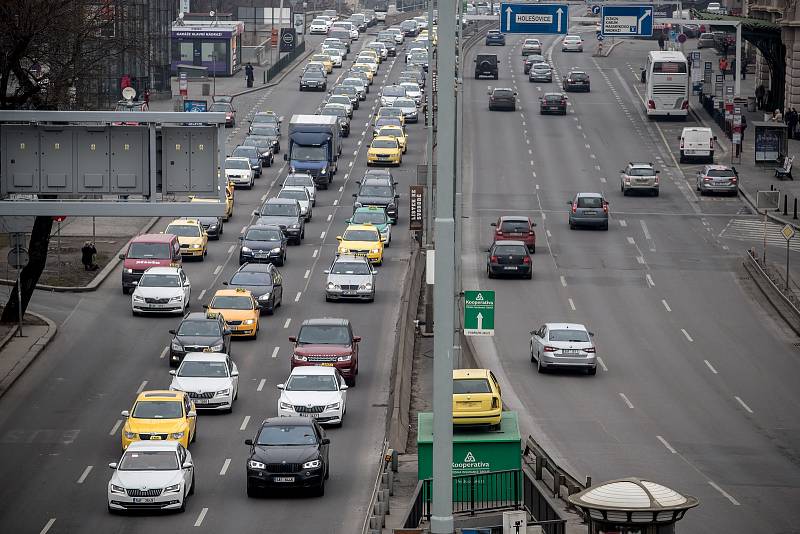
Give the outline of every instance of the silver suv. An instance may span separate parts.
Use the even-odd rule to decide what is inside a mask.
[[[642,191],[647,192],[655,196],[659,196],[659,189],[660,185],[659,176],[660,171],[655,170],[652,163],[636,162],[629,162],[625,169],[620,170],[620,189],[624,196],[633,191]]]

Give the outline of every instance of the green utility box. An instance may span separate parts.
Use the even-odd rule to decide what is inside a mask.
[[[454,426],[453,441],[453,461],[452,472],[454,479],[454,501],[470,500],[471,491],[458,485],[473,484],[485,486],[478,493],[482,499],[489,500],[510,499],[513,495],[513,485],[509,486],[515,478],[521,488],[521,441],[517,413],[512,411],[503,411],[500,431],[492,431],[487,428],[472,427],[461,429]],[[418,415],[418,480],[432,478],[433,460],[433,413],[421,411]],[[461,475],[471,475],[513,470],[520,474],[514,478],[508,474],[501,477],[488,477],[471,480],[469,478],[455,479]]]

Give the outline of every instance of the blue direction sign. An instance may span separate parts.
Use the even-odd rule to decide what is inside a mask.
[[[653,36],[653,18],[654,10],[653,5],[604,5],[601,14],[601,33],[605,36]]]
[[[512,3],[501,3],[501,31],[505,33],[548,34],[567,34],[569,9],[567,4],[534,4]]]

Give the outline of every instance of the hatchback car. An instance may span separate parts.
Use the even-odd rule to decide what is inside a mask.
[[[536,330],[530,332],[530,360],[537,363],[537,371],[541,373],[550,368],[574,368],[585,369],[589,375],[596,375],[597,361],[596,349],[592,339],[593,334],[589,332],[584,325],[571,323],[546,323]]]
[[[347,255],[342,254],[334,258],[329,268],[325,270],[326,277],[325,296],[327,301],[348,299],[374,301],[376,289],[375,279],[378,272],[369,264],[367,259],[361,256]]]
[[[262,225],[274,224],[280,227],[286,237],[296,245],[300,245],[304,237],[305,221],[299,202],[294,199],[280,199],[272,197],[266,200],[259,210],[255,210],[253,214],[258,217],[257,224]]]
[[[521,52],[522,56],[526,56],[530,54],[542,54],[542,45],[540,40],[535,38],[526,38],[523,43],[521,48]]]
[[[490,224],[494,228],[493,241],[523,241],[531,253],[535,253],[536,247],[536,236],[534,228],[536,225],[528,216],[499,216],[496,222]]]
[[[233,288],[239,288],[249,291],[259,304],[260,311],[272,315],[278,307],[282,306],[283,280],[281,273],[272,263],[244,263],[223,285]]]
[[[696,45],[697,49],[706,48],[715,48],[715,37],[713,33],[702,33],[699,37]]]
[[[169,363],[171,367],[176,367],[183,359],[187,353],[196,352],[214,352],[230,354],[230,341],[232,333],[226,324],[223,317],[219,314],[200,312],[193,312],[186,315],[177,329],[168,330],[173,337],[170,344],[169,356]]]
[[[488,425],[493,428],[499,428],[502,417],[502,400],[500,386],[492,372],[487,369],[454,369],[452,373],[453,381],[453,397],[452,416],[454,425]]]
[[[259,262],[269,262],[281,266],[285,265],[287,252],[287,237],[278,225],[251,225],[246,228],[240,237],[239,264]]]
[[[498,276],[520,276],[528,279],[532,279],[532,261],[527,247],[524,241],[508,240],[494,242],[490,247],[487,254],[486,271],[488,278],[494,278]]]
[[[552,69],[549,64],[545,63],[534,63],[529,71],[529,82],[544,82],[548,83],[552,82]]]
[[[516,107],[516,100],[517,92],[510,88],[495,88],[489,91],[489,110],[506,110],[515,111]]]
[[[494,45],[505,46],[506,43],[505,34],[501,33],[500,30],[489,30],[486,35],[485,41],[485,45],[488,46]]]
[[[563,77],[562,84],[563,89],[565,92],[574,91],[581,91],[590,92],[590,80],[589,75],[584,71],[575,69],[571,69],[567,75]]]
[[[196,424],[197,416],[194,404],[185,392],[161,390],[151,390],[139,393],[130,411],[126,410],[120,413],[125,419],[122,429],[121,438],[123,450],[127,449],[130,444],[136,441],[177,441],[187,448],[190,442],[194,442],[196,434]]]
[[[609,205],[601,193],[577,193],[572,201],[566,202],[570,206],[569,217],[569,225],[570,229],[574,229],[580,226],[598,226],[603,230],[608,230],[609,226]]]
[[[627,196],[630,192],[637,191],[642,191],[657,196],[659,195],[660,183],[659,177],[660,171],[656,170],[653,164],[648,162],[629,162],[625,168],[620,170],[620,188],[623,196]]]
[[[540,114],[556,114],[567,115],[567,96],[562,93],[546,93],[539,97],[540,105]]]
[[[570,51],[579,52],[583,52],[583,39],[578,35],[568,35],[563,38],[561,46],[561,51],[564,52]]]
[[[312,206],[316,206],[316,186],[311,175],[306,173],[291,173],[286,176],[283,183],[283,187],[290,186],[304,186],[308,192],[312,202]]]
[[[195,404],[196,409],[232,412],[233,404],[238,396],[239,378],[238,368],[229,355],[222,353],[211,353],[201,352],[187,354],[178,369],[169,371],[173,378],[169,390],[185,391]]]
[[[696,188],[702,195],[709,193],[727,193],[735,196],[738,195],[738,174],[735,167],[730,167],[722,165],[706,165],[702,170],[697,173]]]

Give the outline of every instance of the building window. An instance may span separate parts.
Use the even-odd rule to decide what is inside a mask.
[[[180,57],[180,61],[186,61],[191,62],[193,61],[194,47],[194,43],[190,42],[180,42],[179,45]]]

